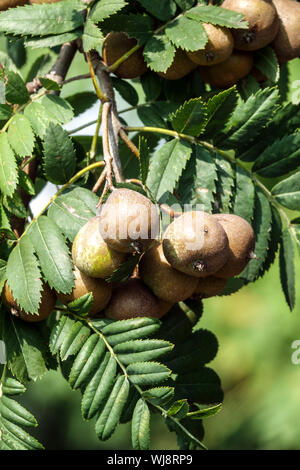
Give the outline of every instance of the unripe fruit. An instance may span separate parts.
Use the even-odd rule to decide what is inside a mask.
[[[224,289],[228,279],[224,279],[213,276],[209,276],[205,278],[203,278],[198,280],[198,283],[193,296],[200,298],[207,298],[219,295]]]
[[[163,249],[165,257],[172,267],[186,274],[197,277],[205,277],[213,274],[219,270],[224,265],[228,258],[229,254],[228,240],[225,232],[223,228],[210,214],[200,211],[187,212],[173,221],[166,230],[163,237]]]
[[[208,37],[208,41],[204,49],[196,51],[188,51],[187,54],[190,59],[197,64],[204,66],[210,66],[224,61],[232,54],[234,41],[231,32],[227,28],[213,25],[208,23],[203,23],[202,25],[206,32]]]
[[[119,320],[138,317],[143,317],[145,316],[155,318],[160,318],[160,306],[158,301],[151,291],[139,279],[135,278],[126,282],[122,285],[114,289],[112,295],[111,299],[105,311],[105,315],[110,318],[115,320]]]
[[[238,49],[248,51],[253,51],[264,47],[273,41],[278,31],[279,25],[279,21],[275,6],[273,4],[272,0],[225,0],[222,5],[223,8],[235,11],[244,15],[245,19],[248,23],[248,29],[233,29],[232,33],[234,37],[235,48]]]
[[[106,202],[101,208],[99,217],[100,219],[100,232],[103,238],[110,248],[125,253],[136,252],[142,252],[151,245],[159,233],[159,217],[158,212],[154,204],[146,197],[135,191],[123,188],[113,190]]]
[[[159,299],[169,302],[173,304],[187,299],[192,295],[198,283],[198,279],[180,272],[175,269],[169,264],[164,255],[162,245],[160,244],[149,249],[143,256],[139,264],[139,272],[142,279],[145,283]]]
[[[227,235],[229,243],[229,254],[227,262],[224,265],[219,271],[215,273],[215,276],[223,278],[229,278],[240,274],[246,266],[253,255],[253,251],[255,246],[255,234],[250,224],[245,219],[233,214],[227,214],[214,214],[213,216],[223,227]]]
[[[110,276],[113,272],[125,259],[125,254],[117,252],[109,247],[105,242],[100,234],[99,221],[99,217],[93,217],[78,232],[74,240],[72,248],[72,254],[73,262],[81,272],[91,277],[105,279]]]
[[[8,286],[6,281],[2,294],[2,301],[6,307],[12,310],[12,313],[19,317],[21,319],[27,322],[39,322],[44,320],[50,315],[54,308],[56,301],[56,296],[54,290],[50,289],[49,285],[44,283],[42,288],[41,297],[39,308],[37,314],[30,314],[19,308],[17,302]]]
[[[0,11],[4,11],[8,9],[9,8],[17,7],[18,6],[22,6],[26,4],[28,0],[1,0],[0,3]]]
[[[110,32],[106,37],[103,43],[103,47],[102,52],[104,61],[107,66],[111,66],[121,57],[135,46],[137,45],[137,40],[134,38],[130,38],[125,32]],[[135,78],[140,76],[147,71],[147,66],[144,60],[142,47],[138,49],[123,62],[122,62],[114,72],[119,78]]]
[[[217,88],[224,88],[232,86],[240,80],[249,74],[253,66],[253,55],[250,53],[238,51],[234,51],[232,55],[225,61],[219,64],[208,67],[199,67],[200,73],[204,81]]]
[[[67,304],[77,299],[86,294],[91,293],[93,294],[93,300],[91,308],[88,312],[89,316],[95,316],[102,310],[106,307],[111,297],[112,286],[101,279],[92,278],[83,273],[82,273],[76,266],[74,270],[75,284],[73,289],[70,294],[65,294],[59,293],[58,296],[59,299],[62,303]]]
[[[280,63],[284,63],[295,58],[300,56],[300,33],[299,29],[300,19],[300,3],[293,0],[273,0],[276,9],[279,17],[279,31],[273,43],[274,48]]]
[[[164,72],[158,72],[158,75],[163,78],[169,80],[175,80],[180,79],[187,75],[197,67],[195,63],[189,58],[184,50],[180,49],[176,49],[175,55],[172,63],[170,67]]]

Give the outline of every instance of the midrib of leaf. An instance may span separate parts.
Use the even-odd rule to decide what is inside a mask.
[[[31,295],[30,297],[29,292],[28,285],[29,285],[25,270],[23,262],[22,262],[21,263],[21,266],[23,274],[23,279],[25,279],[26,291],[27,298],[29,298],[32,306],[32,310],[34,310],[34,307],[31,300]],[[20,245],[18,246],[19,252],[19,254],[21,258],[21,261],[22,261],[22,260]],[[41,300],[41,295],[40,298]]]

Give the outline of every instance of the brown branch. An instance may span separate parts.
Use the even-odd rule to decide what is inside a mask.
[[[104,182],[106,178],[106,169],[104,169],[98,179],[94,186],[93,185],[92,191],[93,193],[97,193],[101,187]]]
[[[106,172],[106,179],[109,189],[113,189],[112,174],[112,161],[113,159],[110,150],[109,126],[109,120],[111,104],[110,102],[106,102],[103,104],[102,119],[102,134],[103,150]]]
[[[120,137],[135,156],[139,159],[139,150],[135,145],[129,138],[127,135],[127,134],[123,128],[121,128],[119,132]]]

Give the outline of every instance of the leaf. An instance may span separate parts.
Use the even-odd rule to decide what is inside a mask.
[[[22,426],[34,427],[38,425],[37,424],[36,420],[32,414],[30,413],[17,402],[10,398],[3,396],[0,399],[0,419],[4,418],[12,423]]]
[[[46,109],[49,116],[53,121],[57,121],[63,124],[67,124],[73,117],[73,112],[71,107],[69,103],[64,99],[58,96],[54,95],[47,94],[47,95],[42,97],[39,101]]]
[[[143,136],[139,136],[139,161],[140,177],[143,184],[146,184],[149,169],[150,157],[150,150],[147,144],[147,141]]]
[[[0,18],[0,31],[8,33],[23,35],[43,36],[51,34],[57,34],[71,31],[82,25],[84,21],[83,16],[78,12],[72,8],[72,2],[71,0],[48,5],[39,5],[19,7],[18,9],[3,11]]]
[[[105,336],[110,345],[114,346],[118,344],[123,342],[150,336],[158,330],[160,326],[159,320],[153,318],[143,317],[139,317],[141,318],[136,318],[118,321],[119,322],[113,322],[106,326],[101,330]]]
[[[85,92],[77,93],[75,94],[67,97],[66,99],[69,104],[70,104],[74,111],[74,117],[76,117],[92,107],[97,101],[97,97],[95,93],[94,92],[90,92]]]
[[[73,389],[77,389],[81,387],[84,383],[87,383],[88,379],[92,376],[96,369],[101,363],[103,356],[104,356],[106,347],[104,341],[95,334],[92,334],[85,343],[76,357],[71,370],[69,378],[69,383]]]
[[[71,292],[74,286],[74,277],[72,269],[73,265],[69,255],[69,251],[64,239],[55,223],[49,218],[45,216],[40,216],[31,226],[28,233],[31,241],[36,251],[43,274],[50,287],[55,289],[56,292],[69,293]]]
[[[151,161],[149,172],[147,180],[147,185],[154,197],[158,200],[162,197],[164,193],[168,191],[172,193],[192,153],[192,148],[190,144],[186,142],[183,142],[177,139],[174,139],[169,142],[165,143],[154,155]]]
[[[22,170],[20,170],[19,173],[19,184],[22,189],[28,194],[32,196],[36,195],[35,194],[35,188],[33,183],[30,177]]]
[[[167,411],[167,415],[177,419],[180,420],[186,416],[189,410],[189,406],[186,399],[175,401]]]
[[[175,54],[175,48],[165,35],[154,35],[146,44],[144,50],[144,57],[149,68],[156,72],[165,72],[171,65],[173,61]]]
[[[171,118],[171,122],[174,130],[178,132],[183,133],[194,136],[199,136],[203,130],[205,126],[206,120],[206,107],[200,98],[195,98],[197,99],[192,99],[182,105]]]
[[[295,278],[294,255],[294,250],[293,241],[289,232],[288,229],[285,229],[282,234],[282,238],[280,246],[280,254],[279,258],[280,264],[280,276],[282,288],[285,296],[286,301],[290,309],[293,310],[295,305]]]
[[[254,63],[255,67],[271,81],[274,82],[278,82],[280,75],[280,70],[278,62],[277,57],[273,48],[269,46],[255,52],[255,58]]]
[[[146,402],[141,398],[140,398],[137,403],[134,410],[131,427],[132,445],[135,450],[148,450],[150,446],[150,412]]]
[[[235,177],[234,170],[230,162],[223,158],[216,158],[217,177],[218,176],[216,184],[216,195],[218,199],[218,205],[217,207],[219,211],[227,213],[231,211],[232,205],[232,198],[233,190],[235,182]]]
[[[186,12],[186,16],[195,20],[201,22],[211,23],[215,25],[224,26],[229,28],[246,29],[248,28],[248,23],[244,19],[244,15],[227,9],[216,6],[210,5],[200,5],[193,8]]]
[[[89,17],[88,17],[85,24],[82,38],[83,44],[83,48],[85,52],[89,52],[91,49],[95,49],[101,45],[104,39],[103,35],[101,31],[96,25],[94,21]]]
[[[197,51],[205,48],[206,43],[208,42],[208,38],[205,30],[202,25],[198,22],[185,16],[181,16],[176,19],[168,24],[165,29],[165,32],[168,38],[175,46],[185,50],[192,51]]]
[[[175,383],[175,395],[177,399],[186,398],[191,402],[202,404],[213,404],[221,402],[223,398],[223,395],[219,378],[215,372],[211,369],[206,367],[200,367],[197,372],[189,373],[183,373],[177,376]]]
[[[149,72],[144,74],[140,77],[140,81],[145,95],[145,99],[147,102],[156,101],[161,93],[162,85],[160,77],[156,74],[149,71]]]
[[[83,317],[86,316],[89,312],[92,306],[93,300],[93,296],[92,292],[88,292],[90,293],[85,294],[73,301],[68,303],[67,305],[68,309],[74,312]]]
[[[154,105],[143,105],[138,108],[137,112],[139,119],[143,122],[145,126],[147,126],[154,127],[152,126],[164,128],[165,127],[165,123],[161,115],[158,111]]]
[[[11,146],[17,155],[24,157],[31,155],[33,151],[35,138],[31,127],[30,122],[25,116],[20,114],[16,114],[13,118],[9,126],[8,131],[8,139]]]
[[[8,377],[4,379],[2,389],[3,395],[16,395],[23,394],[26,390],[25,386],[21,383],[16,380],[16,379]]]
[[[218,403],[218,404],[207,407],[202,407],[204,408],[198,407],[200,408],[196,411],[188,413],[187,416],[193,419],[203,419],[214,415],[218,413],[222,408],[222,403]]]
[[[216,140],[216,134],[220,133],[225,127],[236,106],[238,100],[238,96],[235,87],[232,87],[217,94],[212,97],[207,101],[206,106],[206,124],[204,132],[205,139],[211,139]]]
[[[1,435],[0,448],[2,450],[41,450],[45,448],[35,439],[31,436],[20,427],[12,423],[4,418],[2,418],[0,424],[0,431]]]
[[[123,0],[101,0],[95,4],[92,9],[89,16],[91,20],[92,20],[96,23],[101,21],[110,16],[113,15],[123,8],[126,4],[127,3]]]
[[[47,131],[49,125],[53,118],[49,116],[45,107],[41,104],[37,102],[32,102],[28,105],[27,105],[24,111],[24,114],[29,121],[36,135],[43,139]]]
[[[245,219],[250,223],[253,217],[254,206],[255,196],[255,190],[254,185],[250,176],[248,172],[241,167],[237,165],[236,168],[236,180],[235,195],[233,205],[233,213]]]
[[[175,1],[179,7],[183,10],[187,10],[191,8],[194,4],[195,3],[194,0],[175,0]]]
[[[133,364],[130,364],[127,368],[127,373],[131,382],[136,385],[142,386],[142,387],[156,384],[161,382],[167,379],[172,372],[165,366],[159,363],[155,362],[137,362]]]
[[[153,18],[147,15],[143,14],[131,14],[120,14],[113,16],[107,20],[102,23],[102,30],[108,32],[113,31],[117,31],[126,32],[129,37],[135,37],[139,45],[144,45],[152,36],[154,27],[154,23]]]
[[[53,356],[59,352],[62,345],[65,339],[69,334],[75,322],[70,318],[63,314],[60,319],[54,323],[54,325],[52,328],[50,336],[49,347]]]
[[[0,104],[0,120],[2,121],[6,121],[11,117],[12,113],[12,109],[9,105],[5,104]]]
[[[124,262],[120,264],[106,280],[106,282],[113,283],[115,282],[122,283],[126,281],[130,278],[134,271],[139,261],[140,257],[141,256],[137,254],[133,254],[127,258]]]
[[[155,405],[163,405],[167,403],[173,398],[174,394],[174,388],[165,386],[166,387],[157,387],[146,390],[143,393],[143,397],[152,404]]]
[[[66,42],[70,42],[82,37],[82,32],[81,27],[71,32],[68,32],[56,35],[52,35],[40,37],[34,37],[30,39],[27,38],[25,41],[25,46],[33,49],[42,48],[47,48],[45,47],[53,48],[62,44]]]
[[[31,65],[26,77],[26,83],[31,82],[35,77],[40,76],[44,73],[46,73],[46,71],[49,67],[49,64],[51,60],[51,56],[48,52],[48,54],[43,54],[36,58],[32,65]]]
[[[166,21],[168,20],[175,14],[176,10],[176,5],[174,1],[172,0],[138,0],[138,1],[149,13],[157,18],[162,21]]]
[[[90,333],[90,329],[81,322],[78,321],[73,324],[69,330],[67,335],[65,336],[61,345],[60,350],[61,359],[64,361],[71,355],[75,355],[79,351],[86,341]]]
[[[16,190],[12,197],[6,196],[3,199],[3,204],[8,211],[12,214],[19,218],[26,218],[27,214],[27,212],[20,195]]]
[[[54,80],[52,80],[46,77],[38,77],[42,85],[46,90],[50,90],[59,91],[61,88],[58,82]]]
[[[290,231],[291,231],[293,235],[297,245],[299,253],[300,255],[300,218],[296,218],[291,221]]]
[[[6,71],[6,76],[8,81],[6,87],[6,100],[11,103],[18,104],[23,105],[21,104],[26,104],[29,99],[29,95],[25,84],[23,80],[19,74],[12,71]],[[9,13],[8,12],[2,12],[0,19],[0,25],[3,18],[3,13]],[[9,10],[12,11],[14,10]]]
[[[9,144],[8,138],[6,133],[2,133],[0,136],[0,188],[3,195],[12,196],[16,188],[18,180],[18,174],[17,167],[14,154]]]
[[[119,92],[120,96],[132,106],[136,106],[138,103],[139,98],[136,89],[130,84],[126,81],[119,78],[112,77],[111,79],[112,81],[113,87]]]
[[[34,255],[34,249],[28,237],[24,235],[12,251],[8,259],[6,271],[8,285],[18,303],[25,312],[33,314],[37,314],[41,296],[42,283],[40,277],[40,272],[37,261]]]
[[[118,357],[118,358],[124,365],[128,365],[132,363],[146,361],[150,361],[158,358],[159,357],[172,350],[173,346],[172,344],[168,342],[163,340],[149,339],[145,340],[138,339],[134,340],[126,341],[120,344],[117,344],[114,348],[114,352]]]
[[[278,183],[272,190],[272,194],[275,195],[275,199],[282,205],[287,208],[291,210],[299,210],[300,206],[300,172],[298,172],[286,179]]]
[[[27,58],[27,52],[24,46],[24,42],[23,38],[18,39],[12,38],[7,37],[6,44],[7,51],[10,57],[13,61],[16,66],[20,69],[26,62]]]
[[[70,179],[74,172],[76,167],[76,158],[72,142],[67,133],[61,126],[53,123],[50,123],[44,138],[44,142],[43,146],[44,152],[44,170],[46,178],[50,181],[57,184],[61,184],[65,183]]]

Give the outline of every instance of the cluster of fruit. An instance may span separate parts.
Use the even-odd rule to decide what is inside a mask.
[[[253,66],[253,51],[259,50],[270,44],[274,49],[280,64],[281,64],[300,56],[300,37],[299,33],[300,11],[300,4],[294,0],[225,0],[221,7],[243,14],[248,24],[248,29],[230,29],[212,24],[202,23],[208,37],[208,41],[204,49],[192,52],[177,49],[171,66],[164,73],[159,71],[158,75],[168,80],[177,80],[187,75],[198,67],[204,81],[217,88],[224,88],[232,86],[251,72],[258,81],[263,81],[267,78]],[[103,60],[109,67],[138,43],[134,38],[130,38],[123,32],[111,32],[106,36],[103,46]],[[136,78],[147,72],[147,66],[144,60],[142,49],[139,49],[121,64],[115,72],[121,78]]]

